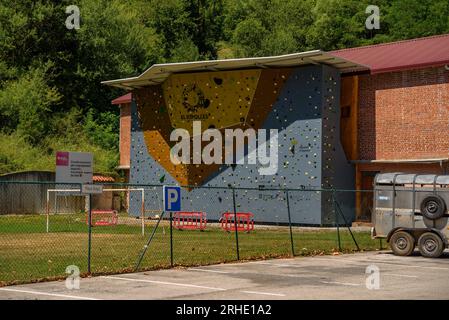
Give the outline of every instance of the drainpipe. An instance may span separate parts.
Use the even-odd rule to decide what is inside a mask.
[[[449,166],[444,166],[444,160],[440,160],[440,165],[442,172],[443,175],[446,175],[447,174],[447,170]],[[449,162],[448,163],[449,165]]]

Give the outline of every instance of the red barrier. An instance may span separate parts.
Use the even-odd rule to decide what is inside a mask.
[[[173,223],[173,227],[179,230],[204,230],[207,224],[206,213],[202,212],[175,212],[173,217],[174,219]]]
[[[250,213],[245,213],[239,212],[235,214],[230,212],[226,212],[222,214],[221,221],[221,226],[223,230],[228,231],[234,231],[237,224],[237,231],[249,232],[254,230],[254,214]],[[235,216],[237,221],[235,225]]]
[[[108,226],[117,225],[118,221],[118,214],[116,210],[92,210],[91,213],[91,222],[92,226]],[[88,215],[86,218],[86,224],[88,224]]]

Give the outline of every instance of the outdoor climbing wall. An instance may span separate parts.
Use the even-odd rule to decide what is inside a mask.
[[[285,192],[263,190],[267,188],[353,188],[353,168],[346,160],[339,138],[339,107],[340,77],[338,71],[326,66],[315,65],[290,69],[269,69],[173,75],[160,86],[151,86],[134,91],[135,100],[132,104],[131,163],[130,182],[134,184],[172,184],[206,186],[227,186],[257,188],[259,190],[236,190],[237,210],[254,212],[256,221],[279,223],[288,223]],[[259,165],[251,164],[233,165],[171,164],[169,151],[175,143],[169,141],[170,132],[175,128],[183,128],[191,132],[191,125],[194,120],[202,122],[202,130],[209,128],[225,129],[230,128],[278,129],[278,172],[273,175],[259,175]],[[331,200],[331,193],[322,193],[318,191],[290,191],[289,196],[293,223],[315,225],[331,225],[334,221],[334,207]],[[211,220],[218,220],[223,212],[232,210],[232,191],[213,189],[183,189],[183,211],[205,211]],[[342,209],[350,222],[354,218],[352,196],[339,193],[339,199],[346,204]],[[130,214],[140,215],[140,198],[136,195],[130,199]],[[146,208],[153,207],[162,197],[146,193]]]

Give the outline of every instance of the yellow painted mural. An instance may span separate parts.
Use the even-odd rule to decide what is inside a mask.
[[[260,78],[261,70],[255,70],[245,70],[221,72],[209,72],[190,74],[176,74],[172,75],[163,83],[162,87],[166,104],[172,127],[187,129],[192,136],[192,122],[196,120],[201,120],[203,129],[212,128],[221,129],[245,123]]]

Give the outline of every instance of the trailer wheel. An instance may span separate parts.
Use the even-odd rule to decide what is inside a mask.
[[[391,237],[389,243],[390,241],[390,246],[395,255],[402,256],[406,256],[410,255],[413,251],[415,246],[415,240],[413,236],[407,232],[403,231],[396,231]]]
[[[418,247],[420,252],[423,257],[436,258],[442,255],[442,254],[444,250],[444,244],[440,236],[435,233],[431,232],[427,232],[423,234],[419,237],[418,243]]]
[[[441,218],[444,214],[446,210],[446,205],[444,201],[440,196],[436,195],[429,195],[424,198],[421,203],[420,210],[421,208],[421,214],[425,217],[431,220],[435,220]]]

